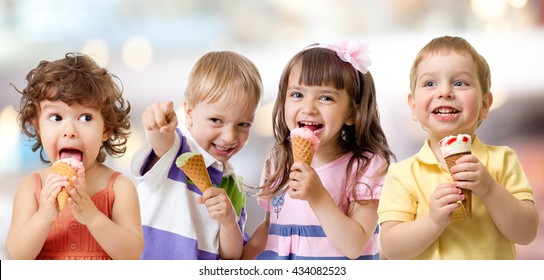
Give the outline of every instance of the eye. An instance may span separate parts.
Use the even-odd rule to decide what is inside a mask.
[[[48,118],[50,121],[57,122],[62,120],[62,117],[60,115],[56,114],[53,114],[48,117]]]
[[[428,81],[426,82],[425,82],[423,86],[426,87],[432,87],[438,85],[433,81]]]
[[[218,118],[210,118],[209,120],[214,123],[217,124],[221,124],[222,122],[222,120]]]
[[[250,128],[252,124],[248,122],[244,122],[237,125],[243,128]]]
[[[303,98],[303,97],[302,93],[301,93],[297,91],[293,92],[290,94],[290,98],[291,97],[299,99],[297,98]]]
[[[93,120],[92,116],[89,114],[85,114],[79,117],[79,119],[80,121],[85,122],[89,122]]]
[[[322,95],[324,96],[320,96],[320,100],[328,102],[332,102],[336,100],[332,97],[327,95]]]
[[[454,86],[458,87],[467,86],[467,85],[468,84],[463,81],[456,81],[454,84]]]

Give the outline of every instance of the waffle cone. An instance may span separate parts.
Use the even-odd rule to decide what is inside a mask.
[[[59,163],[55,163],[52,167],[52,172],[59,175],[66,177],[69,183],[73,188],[75,186],[74,185],[72,181],[72,177],[77,175],[77,171],[72,168],[71,166],[64,162],[57,162]],[[57,196],[57,200],[59,207],[60,210],[63,210],[67,203],[69,195],[68,191],[64,188],[63,187],[61,191]]]
[[[472,193],[471,191],[466,189],[462,189],[463,194],[465,197],[465,199],[457,203],[461,203],[463,209],[469,218],[472,217]],[[464,153],[454,154],[444,158],[449,169],[453,166],[454,166],[456,161],[461,157],[468,154],[471,154],[471,152],[466,152]]]
[[[187,161],[184,165],[180,167],[182,170],[200,190],[203,194],[207,188],[213,187],[209,176],[208,171],[205,165],[203,157],[201,154],[196,154],[187,160]]]
[[[66,188],[62,188],[58,195],[57,196],[57,200],[59,207],[60,210],[63,210],[67,204],[69,196],[70,196]]]
[[[311,165],[315,149],[314,143],[311,141],[302,137],[297,136],[293,136],[291,139],[293,155],[294,157],[294,161],[301,161],[305,162],[309,165]]]

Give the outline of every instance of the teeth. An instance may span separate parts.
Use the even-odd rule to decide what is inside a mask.
[[[454,114],[458,112],[459,111],[454,109],[448,108],[443,108],[435,110],[435,113],[438,114]]]
[[[223,147],[218,145],[215,145],[216,149],[220,150],[221,151],[226,151],[232,148],[227,147]]]
[[[299,127],[308,126],[319,126],[320,124],[321,123],[311,122],[304,122],[300,121],[299,123]]]

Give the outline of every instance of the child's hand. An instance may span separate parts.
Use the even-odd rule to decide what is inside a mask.
[[[175,135],[174,133],[178,123],[177,117],[173,107],[173,102],[171,101],[161,103],[155,103],[149,106],[142,115],[142,123],[144,127],[146,136],[156,156],[160,158],[171,148],[175,140],[174,139]]]
[[[75,219],[84,225],[88,224],[96,217],[101,213],[97,208],[87,193],[86,186],[85,175],[85,171],[79,170],[77,175],[72,178],[75,188],[68,186],[66,187],[71,197],[68,200],[68,205],[70,208]]]
[[[46,221],[53,221],[57,218],[59,211],[57,204],[57,195],[61,190],[63,186],[69,185],[67,179],[62,176],[52,173],[48,175],[42,188],[40,195],[40,200],[39,207],[38,211]]]
[[[221,224],[232,222],[236,222],[236,215],[233,207],[229,198],[226,193],[224,189],[220,188],[213,187],[207,189],[203,194],[197,198],[197,203],[201,204],[205,204],[208,210],[210,218],[216,220]]]
[[[437,186],[435,190],[431,195],[429,199],[430,216],[434,223],[442,227],[448,226],[451,222],[451,217],[453,212],[461,206],[457,202],[463,199],[462,191],[453,184],[449,183],[445,183]]]
[[[310,202],[314,201],[319,198],[322,194],[327,192],[323,186],[319,177],[313,168],[307,164],[303,162],[294,162],[291,168],[291,172],[289,176],[289,194],[291,198],[296,199],[304,200]]]
[[[155,103],[146,108],[146,109],[142,115],[142,123],[146,131],[158,131],[162,133],[173,133],[178,124],[177,116],[174,110],[172,100],[167,102],[159,103]]]
[[[471,190],[475,194],[479,196],[484,196],[490,189],[494,181],[490,174],[481,162],[473,155],[465,155],[457,160],[456,164],[450,170],[455,185],[460,188]]]

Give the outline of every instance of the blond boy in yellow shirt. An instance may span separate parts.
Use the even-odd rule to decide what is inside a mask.
[[[381,235],[382,256],[389,259],[516,259],[515,244],[528,244],[535,239],[539,220],[534,202],[533,191],[514,151],[508,147],[486,146],[475,134],[476,129],[488,115],[493,99],[490,89],[491,80],[489,65],[464,38],[444,36],[432,40],[418,54],[411,70],[411,90],[408,101],[414,120],[419,121],[428,134],[428,138],[419,152],[412,157],[390,166],[383,188],[378,210]],[[472,137],[472,154],[461,157],[449,171],[445,163],[438,144],[444,136],[469,133]],[[472,190],[472,218],[451,219],[454,213],[462,210],[457,202],[463,199],[462,188]]]

